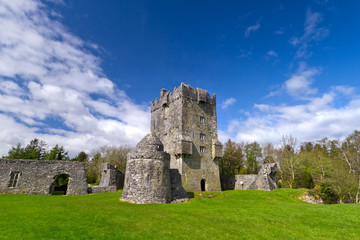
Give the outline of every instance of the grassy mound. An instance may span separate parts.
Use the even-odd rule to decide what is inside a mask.
[[[324,205],[314,205],[303,202],[296,198],[305,191],[301,190],[280,189],[271,192],[255,191],[228,191],[202,194],[201,198],[197,192],[189,202],[174,204],[159,204],[137,205],[119,201],[122,192],[97,194],[81,196],[47,196],[15,195],[0,195],[0,239],[328,239],[358,239],[360,235],[360,204]],[[205,194],[217,196],[213,198],[207,198]]]

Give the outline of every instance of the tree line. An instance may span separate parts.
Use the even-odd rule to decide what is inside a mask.
[[[278,186],[284,188],[304,188],[311,189],[310,193],[317,197],[321,197],[326,203],[347,202],[359,202],[360,192],[360,131],[355,130],[352,134],[348,135],[343,141],[326,138],[313,142],[305,142],[301,144],[293,136],[283,136],[280,145],[266,144],[262,146],[257,142],[249,143],[235,143],[229,139],[225,145],[223,159],[219,161],[220,175],[256,174],[261,166],[261,164],[277,162],[280,164],[280,170],[277,175],[278,182]]]

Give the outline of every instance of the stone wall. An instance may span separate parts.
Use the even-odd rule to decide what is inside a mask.
[[[102,168],[100,184],[97,186],[93,186],[91,192],[91,193],[112,192],[116,192],[118,188],[122,188],[124,184],[124,173],[119,170],[114,166],[109,163],[104,163]]]
[[[252,174],[246,175],[233,175],[221,176],[221,182],[222,190],[263,190],[268,191],[272,190],[277,189],[277,187],[275,175],[279,168],[277,163],[272,163],[270,164],[264,164],[256,175]]]
[[[67,195],[78,195],[87,194],[87,187],[84,163],[72,161],[53,161],[31,160],[0,159],[0,194],[37,194],[44,195],[51,194],[54,187],[54,182],[56,177],[61,174],[65,174],[69,175],[69,180],[67,188]],[[10,186],[10,180],[14,174],[17,174],[16,185],[15,183]]]
[[[169,153],[171,157],[170,164],[170,169],[177,169],[181,177],[183,188],[187,191],[221,191],[218,161],[222,154],[222,146],[217,137],[216,94],[211,97],[207,91],[200,89],[195,89],[190,86],[183,83],[177,88],[168,92],[164,89],[161,90],[160,99],[156,99],[151,106],[151,131],[159,137],[164,146],[164,150]],[[201,182],[204,182],[204,189],[201,186]]]
[[[222,190],[247,190],[254,181],[256,179],[257,175],[253,174],[250,174],[246,175],[229,175],[221,176],[221,182]]]

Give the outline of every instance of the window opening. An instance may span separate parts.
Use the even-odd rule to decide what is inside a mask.
[[[205,121],[205,117],[201,116],[200,117],[200,122],[204,122]]]
[[[201,153],[205,152],[205,147],[204,146],[200,146],[200,151]]]
[[[146,183],[149,184],[150,184],[150,175],[147,175],[146,178]]]
[[[10,179],[8,187],[17,187],[19,181],[19,177],[21,174],[21,172],[11,172],[10,177]]]
[[[200,134],[200,140],[204,140],[205,138],[205,134],[201,133]]]

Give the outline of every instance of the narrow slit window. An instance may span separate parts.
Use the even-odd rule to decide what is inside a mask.
[[[10,179],[8,187],[17,187],[19,181],[19,177],[21,173],[19,172],[11,172],[10,177]]]
[[[201,116],[200,117],[200,122],[204,122],[205,121],[205,117]]]
[[[200,134],[200,140],[205,140],[205,134],[201,133]]]
[[[200,153],[204,153],[205,151],[205,147],[204,146],[200,146]]]

